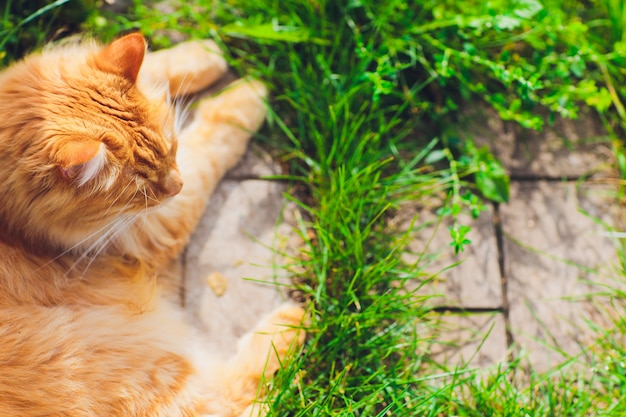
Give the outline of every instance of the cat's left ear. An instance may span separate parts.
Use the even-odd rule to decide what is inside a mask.
[[[103,150],[104,145],[100,142],[89,138],[75,138],[72,140],[67,140],[60,144],[53,157],[63,176],[71,180],[78,180],[80,185],[84,184],[98,174],[104,165],[106,156]]]
[[[122,37],[114,41],[98,53],[94,58],[94,62],[98,69],[107,72],[120,75],[132,82],[135,83],[146,52],[146,42],[144,37],[139,33],[133,33]]]

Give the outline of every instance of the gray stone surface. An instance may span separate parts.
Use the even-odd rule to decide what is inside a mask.
[[[210,201],[202,220],[187,249],[184,261],[185,293],[185,306],[201,329],[206,332],[220,335],[219,339],[211,338],[212,347],[225,353],[236,345],[236,339],[253,328],[260,318],[287,299],[279,284],[286,281],[285,273],[278,267],[282,259],[271,249],[281,246],[281,241],[291,236],[291,227],[282,221],[286,203],[282,196],[284,185],[275,181],[252,180],[239,181],[224,180],[218,187]]]
[[[472,242],[465,251],[456,255],[450,245],[451,239],[446,224],[437,224],[438,220],[436,214],[426,210],[421,210],[418,224],[430,224],[418,231],[415,238],[409,245],[410,254],[405,255],[405,261],[413,263],[419,260],[418,265],[432,279],[421,288],[421,293],[426,294],[441,295],[430,300],[438,305],[471,308],[499,308],[502,304],[497,248],[493,223],[493,209],[488,205],[488,210],[484,212],[475,220],[468,216],[462,216],[459,220],[464,224],[471,225],[472,231],[467,235]],[[407,219],[411,219],[417,211],[408,209],[401,215]],[[407,228],[409,224],[405,219],[404,223]]]
[[[478,314],[443,314],[436,321],[440,334],[431,351],[433,359],[450,367],[467,365],[472,368],[481,367],[489,367],[507,359],[507,346],[505,334],[505,322],[501,313],[482,313]]]
[[[570,354],[578,352],[580,344],[587,344],[591,338],[583,319],[592,317],[595,307],[587,302],[572,302],[566,298],[578,297],[600,290],[587,281],[606,282],[608,276],[614,276],[611,266],[616,262],[613,243],[603,235],[603,229],[591,219],[580,212],[579,207],[587,207],[591,214],[610,222],[611,207],[605,198],[607,188],[583,184],[578,189],[574,183],[564,183],[540,181],[534,182],[511,183],[511,203],[501,206],[501,215],[505,236],[504,249],[505,271],[508,282],[508,298],[510,305],[510,322],[514,342],[520,346],[537,369],[544,369],[564,359],[559,350]]]
[[[520,127],[518,123],[502,121],[493,110],[482,107],[466,114],[469,127],[464,133],[466,137],[473,138],[478,146],[487,145],[513,177],[540,178],[574,178],[595,173],[602,176],[614,176],[609,166],[613,158],[611,151],[611,142],[600,120],[589,111],[583,113],[577,121],[557,117],[553,125],[547,125],[540,132]]]
[[[233,180],[258,179],[270,176],[279,175],[282,171],[280,165],[272,159],[271,155],[260,146],[253,143],[238,164],[226,174],[225,178]]]
[[[588,343],[591,335],[585,331],[584,319],[602,320],[591,302],[571,302],[567,297],[579,297],[597,290],[585,280],[605,282],[614,275],[615,254],[613,242],[603,235],[604,230],[579,209],[613,224],[618,212],[610,197],[614,191],[610,181],[581,183],[532,180],[512,183],[510,203],[500,205],[500,211],[504,237],[504,271],[508,284],[507,294],[502,294],[494,216],[492,207],[476,220],[461,217],[460,222],[473,226],[469,237],[474,242],[461,254],[453,255],[447,224],[437,224],[437,215],[426,207],[436,207],[438,203],[403,208],[391,222],[393,227],[406,228],[418,212],[420,229],[411,243],[404,261],[417,262],[422,274],[433,278],[420,289],[422,293],[443,295],[430,300],[437,305],[465,309],[501,309],[506,298],[510,306],[508,322],[516,345],[538,370],[562,360],[564,356],[546,347],[552,345],[566,353],[579,352],[579,345]],[[282,182],[257,179],[280,173],[280,166],[256,144],[217,189],[184,257],[185,303],[201,329],[208,332],[220,327],[221,339],[211,341],[216,348],[225,352],[234,345],[235,339],[253,327],[259,317],[287,299],[281,288],[270,283],[289,281],[277,265],[284,261],[269,248],[285,249],[298,247],[298,239],[292,231],[293,221],[287,220],[296,209],[286,205],[282,195],[286,187]],[[577,145],[571,149],[556,146],[565,142],[550,132],[543,143],[541,137],[520,140],[521,134],[498,120],[490,120],[492,135],[499,138],[492,144],[511,172],[531,179],[579,175],[608,159],[605,146],[583,144],[589,132],[581,128],[562,127]],[[448,363],[484,367],[505,359],[507,354],[506,329],[507,321],[502,313],[495,312],[478,314],[443,314],[440,334],[432,352],[435,359]],[[490,328],[489,337],[482,342]]]

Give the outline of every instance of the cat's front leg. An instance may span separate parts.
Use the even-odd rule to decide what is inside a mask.
[[[263,83],[250,79],[241,79],[228,86],[215,96],[199,101],[192,123],[180,133],[179,155],[178,160],[181,170],[185,170],[189,166],[195,172],[183,176],[185,181],[195,178],[212,181],[218,180],[241,159],[251,137],[260,127],[264,121],[267,110],[265,101],[267,96],[267,90]],[[193,166],[187,162],[194,155],[202,155],[202,162],[198,161],[198,165]]]
[[[147,91],[157,85],[168,83],[171,97],[174,97],[196,93],[212,85],[226,73],[228,66],[221,51],[215,42],[208,40],[193,40],[181,43],[171,48],[148,53],[145,57],[139,74],[138,81],[141,90]]]

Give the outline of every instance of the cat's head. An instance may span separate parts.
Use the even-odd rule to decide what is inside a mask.
[[[146,48],[145,40],[139,33],[122,37],[106,46],[82,44],[61,47],[28,57],[22,62],[6,70],[0,77],[0,110],[3,114],[0,123],[0,191],[3,201],[0,211],[0,225],[13,236],[19,234],[28,239],[46,239],[56,246],[68,247],[92,236],[96,237],[122,221],[127,221],[177,194],[183,185],[175,160],[176,152],[174,116],[166,98],[165,89],[158,93],[142,91],[136,86]]]

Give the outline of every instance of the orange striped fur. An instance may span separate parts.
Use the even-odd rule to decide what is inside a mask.
[[[290,347],[301,343],[304,335],[292,327],[299,325],[303,315],[301,308],[286,304],[260,322],[255,332],[243,338],[234,357],[224,362],[203,348],[202,340],[159,278],[184,248],[217,182],[241,157],[251,135],[265,120],[265,87],[257,81],[239,82],[217,97],[199,102],[192,122],[183,129],[168,96],[191,93],[206,87],[223,74],[227,65],[212,42],[187,42],[169,50],[146,54],[146,42],[140,34],[130,34],[104,47],[90,42],[54,47],[30,56],[0,73],[0,234],[0,416],[28,417],[43,416],[239,416],[259,414],[254,402],[260,381],[275,372]]]

